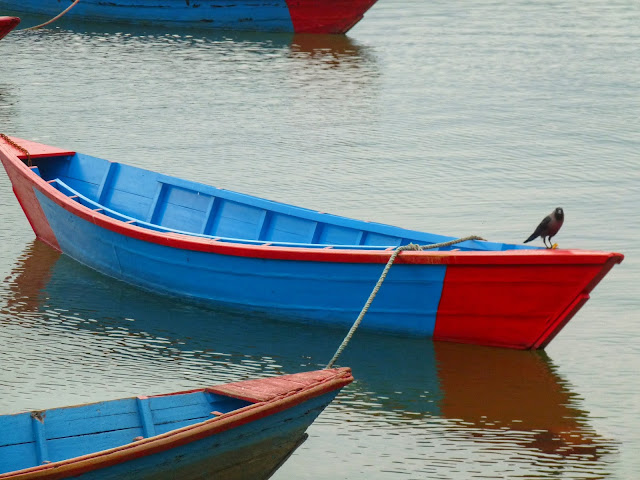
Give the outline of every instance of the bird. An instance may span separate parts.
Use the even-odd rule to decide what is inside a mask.
[[[542,238],[544,243],[547,248],[553,248],[551,242],[551,238],[557,234],[564,222],[564,213],[563,208],[557,207],[548,215],[542,220],[530,237],[525,240],[524,243],[528,243],[538,237]],[[546,242],[547,238],[550,241],[548,246]]]

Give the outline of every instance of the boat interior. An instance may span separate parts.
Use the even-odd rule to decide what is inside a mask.
[[[383,224],[351,219],[272,201],[158,173],[151,171],[82,154],[36,158],[31,169],[58,190],[77,203],[122,222],[147,229],[246,244],[322,248],[375,249],[384,250],[411,243],[423,245],[445,242],[456,238],[410,230]],[[492,251],[537,248],[524,245],[498,243],[472,240],[450,246],[440,247],[435,250]]]
[[[0,431],[4,432],[0,439],[0,474],[75,457],[125,445],[140,439],[150,437],[204,421],[252,404],[245,401],[213,393],[205,389],[176,394],[129,398],[83,405],[0,416]]]

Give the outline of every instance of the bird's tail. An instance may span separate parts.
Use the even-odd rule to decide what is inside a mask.
[[[533,234],[528,238],[523,242],[526,243],[527,243],[535,239],[538,235],[534,233],[535,234]]]

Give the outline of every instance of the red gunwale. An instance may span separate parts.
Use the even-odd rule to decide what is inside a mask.
[[[315,248],[237,244],[221,240],[200,238],[174,232],[159,232],[128,224],[92,210],[70,199],[31,171],[22,161],[26,156],[0,140],[0,153],[8,160],[21,176],[54,202],[71,213],[98,226],[122,235],[143,241],[174,248],[233,256],[281,260],[346,263],[386,263],[392,254],[393,250],[319,249]],[[467,265],[538,265],[603,264],[614,258],[614,263],[620,263],[624,257],[621,253],[580,250],[541,250],[520,250],[485,252],[427,251],[403,251],[397,257],[395,263],[400,264]],[[59,149],[12,137],[12,140],[29,150],[32,158],[74,155],[73,151]]]
[[[67,460],[34,467],[6,474],[0,474],[0,479],[18,479],[23,480],[68,478],[175,448],[260,419],[281,412],[311,399],[342,388],[354,380],[349,367],[336,369],[288,375],[280,378],[295,378],[300,380],[299,386],[291,391],[277,391],[268,399],[194,425],[185,427],[152,437],[147,438],[119,447]],[[169,394],[174,395],[204,390],[215,392],[219,389],[227,388],[233,397],[233,390],[238,391],[242,381],[238,383]],[[259,385],[261,379],[254,382],[256,392],[260,391]],[[320,372],[327,372],[327,375],[319,375]],[[268,383],[270,379],[262,379]]]

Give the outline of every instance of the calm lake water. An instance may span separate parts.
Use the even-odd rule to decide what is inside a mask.
[[[46,30],[12,33],[0,42],[0,132],[314,209],[451,235],[477,234],[492,240],[522,242],[553,207],[564,206],[567,220],[555,240],[561,247],[620,251],[627,256],[593,292],[592,298],[544,352],[520,352],[357,333],[338,363],[352,367],[356,379],[309,429],[310,438],[275,475],[275,479],[451,479],[490,478],[635,479],[640,475],[640,247],[640,3],[635,0],[463,1],[381,0],[346,37],[218,33],[74,24],[63,19]],[[329,361],[346,332],[274,322],[201,308],[145,293],[92,272],[35,240],[3,170],[0,174],[0,308],[0,414],[141,394],[159,393],[220,382],[321,368]],[[42,22],[42,18],[24,18],[22,27]]]

